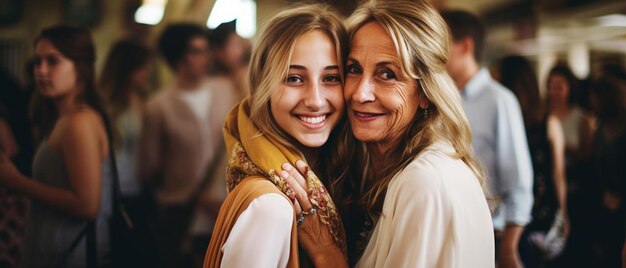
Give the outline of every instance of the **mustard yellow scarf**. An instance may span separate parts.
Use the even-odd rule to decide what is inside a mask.
[[[287,196],[294,196],[292,189],[278,174],[282,169],[282,164],[290,163],[295,167],[295,162],[301,158],[299,154],[294,152],[276,141],[260,133],[249,117],[249,100],[244,100],[229,113],[223,129],[228,159],[227,176],[227,184],[229,191],[233,190],[242,179],[251,176],[261,176],[266,178],[270,181]],[[342,222],[335,205],[326,189],[315,174],[310,169],[306,175],[309,197],[311,202],[317,209],[317,213],[323,223],[327,225],[337,245],[345,251],[346,247],[345,236]]]

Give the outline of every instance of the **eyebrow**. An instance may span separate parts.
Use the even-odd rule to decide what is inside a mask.
[[[399,65],[394,62],[390,61],[384,61],[382,62],[376,63],[376,65],[377,67],[390,65],[396,67]],[[349,63],[350,61],[360,65],[360,62],[357,60],[351,57],[348,57],[347,60]]]
[[[289,69],[306,70],[307,68],[305,66],[299,65],[291,65],[290,64]],[[335,70],[339,69],[338,65],[330,65],[325,67],[324,70]]]

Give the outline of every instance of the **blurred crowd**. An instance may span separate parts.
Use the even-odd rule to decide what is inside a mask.
[[[225,196],[225,155],[222,128],[224,118],[232,106],[247,95],[246,71],[251,47],[250,41],[237,35],[234,20],[211,31],[194,24],[173,24],[166,27],[155,45],[121,39],[111,49],[95,84],[95,88],[110,122],[117,173],[122,200],[144,245],[134,264],[168,267],[200,267],[213,229],[212,224]],[[626,71],[623,65],[611,63],[584,79],[577,78],[565,63],[556,63],[545,80],[541,82],[531,60],[521,56],[508,56],[490,66],[492,76],[513,93],[519,102],[534,174],[532,220],[525,227],[518,246],[521,261],[528,267],[619,267],[624,243],[626,210]],[[23,176],[34,176],[39,168],[60,164],[52,159],[34,159],[35,151],[45,150],[45,140],[54,136],[54,128],[45,116],[53,116],[36,88],[49,79],[58,79],[57,83],[75,83],[70,76],[42,78],[44,72],[60,71],[48,54],[39,54],[25,67],[26,81],[22,82],[2,70],[0,81],[0,150],[4,160],[10,160]],[[14,193],[8,186],[0,189],[0,267],[20,267],[27,260],[23,258],[28,241],[27,228],[37,228],[46,223],[29,221],[29,210],[47,210],[46,198]],[[174,79],[160,89],[150,88],[156,55],[162,56],[174,74]],[[41,38],[51,42],[53,51],[76,64],[76,76],[82,79],[80,59],[64,52],[60,44],[79,41],[60,34]],[[104,185],[113,185],[113,172],[104,161]],[[116,198],[112,191],[103,191],[103,201],[111,203]],[[111,247],[131,247],[131,245],[109,241]],[[539,91],[543,83],[546,92]],[[71,239],[64,246],[71,246]]]

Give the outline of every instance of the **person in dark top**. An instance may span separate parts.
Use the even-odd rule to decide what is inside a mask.
[[[563,249],[563,240],[569,232],[568,215],[566,201],[567,190],[564,159],[565,141],[561,124],[556,116],[548,114],[541,100],[536,75],[528,60],[520,56],[510,56],[503,59],[500,63],[499,70],[501,83],[515,94],[519,101],[524,119],[526,134],[534,171],[534,179],[533,186],[534,202],[532,212],[532,221],[527,225],[520,241],[520,256],[525,266],[530,267],[542,267],[548,260],[557,256]],[[556,238],[560,238],[559,243],[554,236],[548,234],[552,227],[559,231]]]
[[[626,207],[623,200],[626,194],[626,81],[623,76],[605,75],[597,80],[592,86],[591,93],[591,105],[598,121],[598,127],[595,133],[593,158],[594,168],[594,173],[591,179],[597,186],[596,201],[600,202],[602,208],[599,212],[596,221],[598,228],[595,229],[596,244],[599,252],[598,260],[601,267],[620,267],[620,251],[624,242],[625,230],[624,230]]]

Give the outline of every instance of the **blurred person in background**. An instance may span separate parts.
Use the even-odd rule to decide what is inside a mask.
[[[243,38],[236,33],[236,20],[232,21],[223,23],[210,32],[209,38],[214,60],[211,75],[226,77],[232,82],[235,88],[237,100],[242,99],[248,94],[248,80],[247,73],[251,50],[251,45],[249,40]]]
[[[141,235],[141,240],[146,242],[146,245],[141,245],[141,256],[123,256],[128,265],[147,264],[156,265],[154,256],[155,250],[149,230],[150,226],[150,217],[154,217],[152,196],[144,191],[143,183],[137,177],[138,149],[140,140],[142,121],[142,113],[147,97],[147,90],[150,81],[151,67],[151,51],[146,47],[138,43],[123,40],[114,44],[107,58],[99,80],[98,89],[107,102],[116,142],[115,146],[117,166],[122,200],[135,228]],[[118,244],[112,245],[118,247],[138,247],[122,239]],[[119,250],[115,252],[131,252],[126,250]]]
[[[581,160],[585,160],[591,157],[593,128],[592,120],[589,114],[579,107],[577,103],[579,80],[575,77],[570,68],[563,64],[558,64],[550,70],[547,80],[547,88],[548,92],[547,97],[548,109],[550,114],[556,116],[561,121],[566,141],[566,165],[574,165]]]
[[[35,59],[34,70],[37,87],[32,104],[34,122],[40,133],[40,144],[34,159],[32,179],[20,173],[5,155],[0,155],[0,185],[30,198],[32,202],[29,217],[25,247],[24,267],[84,267],[88,264],[106,265],[109,252],[109,220],[112,210],[112,183],[106,175],[106,161],[109,155],[107,128],[108,120],[95,88],[95,48],[89,31],[83,28],[67,26],[57,26],[44,29],[35,41]],[[91,249],[97,250],[97,256],[93,255]],[[96,239],[90,239],[94,234]]]
[[[596,201],[601,204],[601,209],[594,220],[596,226],[592,231],[596,240],[594,245],[597,255],[598,265],[602,267],[620,267],[620,254],[624,240],[625,231],[624,229],[626,209],[624,202],[626,194],[626,71],[618,76],[604,74],[592,84],[591,93],[591,106],[598,121],[598,127],[595,133],[593,143],[593,157],[594,169],[593,177],[598,193]]]
[[[15,164],[19,171],[27,176],[31,176],[32,152],[32,138],[30,124],[27,116],[28,104],[31,92],[22,89],[18,81],[5,69],[0,69],[0,154],[3,154]],[[21,267],[25,234],[29,203],[28,198],[4,188],[0,188],[0,234],[3,238],[0,242],[0,267]],[[32,65],[28,64],[31,68],[28,73],[32,75]]]
[[[534,202],[532,212],[532,220],[528,223],[520,240],[520,257],[525,267],[544,267],[549,260],[555,258],[562,250],[565,244],[553,245],[545,238],[552,227],[561,234],[562,243],[569,232],[567,205],[567,186],[565,170],[565,143],[563,131],[559,120],[556,116],[548,114],[543,101],[541,99],[536,75],[529,61],[520,56],[508,56],[501,60],[499,66],[500,82],[514,93],[520,104],[533,166],[534,176],[533,186]]]
[[[161,267],[191,267],[190,236],[195,236],[197,232],[204,235],[204,242],[198,249],[200,260],[209,240],[207,236],[212,228],[212,218],[218,213],[220,204],[225,195],[225,165],[224,143],[221,131],[227,113],[234,103],[234,93],[230,81],[220,78],[211,78],[207,76],[209,64],[209,46],[204,28],[193,24],[173,24],[166,27],[158,42],[159,51],[175,74],[175,80],[150,98],[145,108],[140,148],[139,167],[140,178],[149,184],[154,191],[157,206],[156,237]]]
[[[513,93],[491,78],[488,70],[481,67],[479,63],[482,57],[485,33],[484,27],[478,18],[472,14],[464,11],[445,11],[441,14],[448,24],[452,34],[451,52],[447,65],[448,72],[459,89],[464,101],[464,108],[469,120],[473,138],[473,152],[484,168],[493,193],[500,202],[493,215],[493,225],[496,232],[496,256],[498,267],[521,267],[518,250],[518,244],[525,225],[530,222],[533,203],[533,175],[532,164],[524,128],[524,122],[519,104]]]

